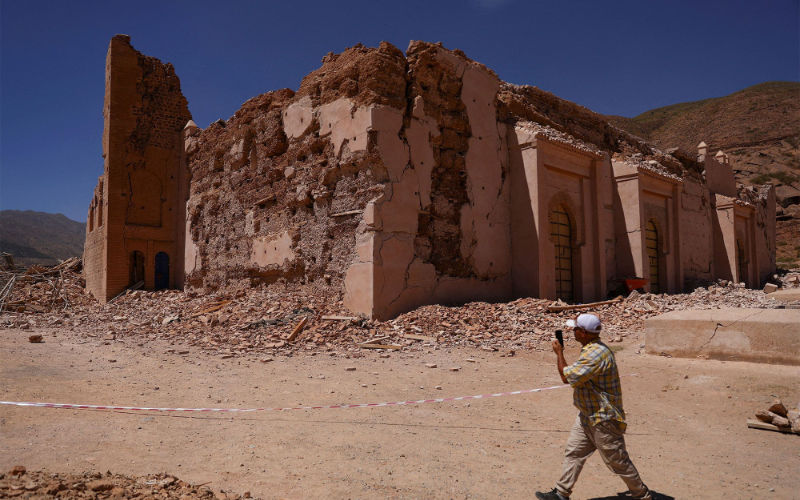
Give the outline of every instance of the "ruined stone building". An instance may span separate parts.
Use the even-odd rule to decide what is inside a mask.
[[[506,299],[529,296],[585,302],[605,298],[619,289],[622,279],[637,277],[648,280],[646,287],[653,292],[678,292],[721,277],[757,287],[775,270],[775,198],[771,186],[738,189],[724,152],[713,156],[702,143],[696,152],[667,154],[608,124],[600,115],[533,87],[507,84],[484,66],[437,44],[412,41],[405,54],[386,42],[375,48],[358,46],[324,57],[320,68],[304,78],[297,91],[282,89],[251,98],[228,121],[220,120],[201,131],[192,121],[172,67],[134,51],[127,36],[118,35],[111,40],[106,67],[104,169],[90,206],[85,254],[87,287],[103,302],[142,280],[146,289],[175,287],[209,291],[223,287],[259,286],[280,280],[320,287],[355,313],[384,319],[423,304]]]

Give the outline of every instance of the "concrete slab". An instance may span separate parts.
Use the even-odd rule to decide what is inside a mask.
[[[645,320],[646,352],[653,354],[664,353],[679,357],[696,357],[701,354],[716,359],[749,361],[778,364],[800,365],[800,310],[780,309],[720,309],[716,310],[693,310],[675,311]]]
[[[800,288],[789,288],[787,289],[783,289],[767,294],[768,297],[783,302],[789,302],[800,301]]]

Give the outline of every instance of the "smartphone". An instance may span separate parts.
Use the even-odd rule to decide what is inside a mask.
[[[556,338],[563,348],[564,345],[563,336],[563,331],[559,329],[555,331],[555,334]]]

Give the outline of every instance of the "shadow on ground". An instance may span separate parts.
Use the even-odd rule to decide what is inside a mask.
[[[631,496],[626,492],[612,496],[600,497],[594,497],[588,500],[631,500]],[[674,497],[651,490],[651,493],[653,500],[675,500]]]

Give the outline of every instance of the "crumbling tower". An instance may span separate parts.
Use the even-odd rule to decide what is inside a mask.
[[[99,301],[105,302],[132,284],[148,289],[183,287],[183,235],[186,191],[189,178],[182,164],[183,128],[191,118],[186,100],[180,91],[180,82],[171,64],[162,64],[158,59],[144,56],[133,48],[127,35],[116,35],[111,39],[106,60],[103,148],[104,166],[103,174],[99,179],[88,214],[84,261],[86,286]]]

